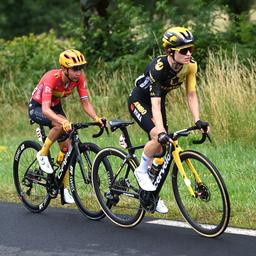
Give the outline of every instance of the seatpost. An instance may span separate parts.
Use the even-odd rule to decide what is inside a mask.
[[[46,138],[45,129],[44,131],[44,126],[43,125],[39,125],[41,132],[41,134],[43,142],[45,142]]]
[[[120,128],[125,138],[126,144],[127,142],[127,146],[128,148],[132,147],[131,141],[126,127],[122,127]]]

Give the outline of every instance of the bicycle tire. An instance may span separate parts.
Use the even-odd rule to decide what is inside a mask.
[[[96,144],[90,143],[83,143],[80,147],[80,151],[86,173],[84,177],[83,171],[78,163],[76,157],[73,158],[70,167],[70,186],[73,197],[79,209],[82,213],[84,215],[88,218],[93,220],[97,220],[101,219],[106,216],[98,204],[96,198],[91,181],[91,173],[92,163],[96,154],[101,150]],[[84,179],[87,175],[88,179]]]
[[[230,203],[227,189],[221,175],[217,169],[209,159],[200,153],[192,150],[188,150],[180,153],[180,157],[182,164],[189,179],[190,179],[191,185],[198,194],[197,198],[192,197],[187,188],[179,172],[176,164],[173,165],[172,176],[172,183],[174,195],[178,206],[182,215],[195,231],[201,235],[207,237],[217,237],[223,233],[228,225],[230,216]],[[198,184],[193,174],[189,170],[185,160],[190,160],[193,165],[200,176],[202,183]]]
[[[127,158],[127,153],[117,148],[111,147],[102,149],[96,156],[93,165],[93,171],[92,180],[97,199],[103,211],[111,221],[121,227],[130,228],[139,224],[145,215],[145,211],[141,207],[138,193],[140,189],[136,179],[133,173],[138,164],[137,160],[133,158],[131,159]]]
[[[36,156],[37,152],[41,149],[41,145],[34,141],[27,140],[21,143],[18,147],[15,154],[13,162],[13,176],[16,189],[17,192],[21,201],[28,210],[35,213],[39,213],[45,210],[48,206],[51,200],[51,198],[47,192],[46,188],[47,187],[39,184],[46,182],[46,175],[40,168]]]

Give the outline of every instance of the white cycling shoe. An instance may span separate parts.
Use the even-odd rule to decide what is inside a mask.
[[[64,203],[68,204],[72,204],[75,203],[75,202],[71,194],[70,194],[68,189],[66,188],[64,188],[63,191],[63,195]]]
[[[41,169],[43,171],[49,174],[52,174],[53,172],[53,170],[48,158],[48,156],[41,156],[39,151],[36,156]]]
[[[164,201],[160,199],[159,199],[156,207],[156,211],[162,214],[164,214],[168,213],[168,209],[164,203]]]
[[[150,178],[147,172],[146,170],[146,172],[142,171],[137,168],[136,168],[134,172],[134,174],[139,184],[139,185],[143,190],[148,191],[155,191],[156,189],[156,188],[153,184],[151,179]]]

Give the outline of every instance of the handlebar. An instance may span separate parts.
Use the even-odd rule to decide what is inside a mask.
[[[70,135],[80,129],[87,128],[91,126],[98,126],[100,129],[98,133],[92,135],[93,139],[94,138],[101,136],[103,133],[105,129],[108,135],[109,133],[108,128],[106,124],[107,122],[107,120],[105,119],[101,120],[103,121],[103,126],[101,126],[101,124],[97,122],[88,122],[76,123],[72,124],[72,130],[70,134]]]
[[[172,140],[176,140],[180,137],[188,136],[189,135],[191,131],[195,130],[199,130],[201,129],[196,126],[194,126],[181,130],[177,131],[173,133],[168,133],[168,135]],[[201,139],[197,140],[193,140],[192,143],[195,144],[202,144],[206,141],[207,137],[208,139],[211,143],[211,139],[210,136],[207,132],[203,132],[202,135]],[[169,143],[165,145],[162,145],[163,150],[162,153],[158,154],[155,154],[154,157],[158,158],[162,157],[166,154],[167,148],[168,147],[170,146],[170,143]]]
[[[201,129],[196,126],[191,126],[193,127],[189,127],[189,128],[174,132],[173,134],[167,134],[169,135],[171,139],[176,140],[180,137],[184,136],[188,136],[189,135],[191,131],[195,130],[199,130]],[[202,135],[201,139],[197,140],[193,140],[192,143],[195,144],[200,144],[204,143],[207,138],[211,143],[211,139],[209,134],[205,131],[202,134]]]

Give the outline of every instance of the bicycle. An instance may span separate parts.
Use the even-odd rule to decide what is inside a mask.
[[[113,147],[108,147],[101,150],[96,156],[93,163],[92,172],[92,182],[96,195],[98,201],[103,211],[110,220],[119,226],[128,228],[138,225],[142,220],[146,212],[154,212],[159,198],[159,194],[165,182],[170,169],[174,197],[180,211],[184,218],[196,232],[206,237],[216,237],[223,233],[228,225],[230,214],[230,203],[228,193],[224,182],[218,170],[209,159],[199,152],[192,150],[187,150],[183,151],[178,144],[178,138],[190,135],[191,131],[199,129],[195,126],[168,134],[172,141],[165,149],[163,153],[164,157],[164,162],[153,183],[156,187],[156,191],[145,191],[140,188],[133,173],[139,162],[135,154],[135,151],[144,147],[144,145],[132,146],[127,127],[134,122],[118,120],[113,120],[109,122],[112,133],[120,128],[124,140],[128,153],[121,149]],[[193,141],[193,143],[199,144],[204,143],[208,135],[204,132],[201,140]]]
[[[57,197],[60,192],[61,195],[61,201],[64,205],[63,194],[63,188],[62,181],[67,171],[69,170],[69,176],[70,188],[75,202],[81,212],[90,219],[97,220],[102,218],[105,216],[103,212],[95,201],[95,197],[91,183],[91,170],[93,158],[101,150],[96,144],[87,142],[83,144],[80,140],[78,134],[78,130],[90,127],[91,126],[99,126],[99,123],[94,122],[72,123],[72,130],[69,135],[71,143],[67,152],[61,165],[56,164],[50,152],[48,156],[54,171],[53,174],[47,174],[40,169],[36,156],[37,152],[41,149],[41,145],[37,142],[32,140],[23,141],[18,147],[15,154],[13,162],[13,174],[15,186],[20,200],[28,210],[35,213],[39,213],[45,210],[48,206],[51,200]],[[39,125],[40,126],[36,129],[39,141],[44,142],[46,138],[45,130],[43,126]],[[97,134],[91,135],[95,138],[101,136],[104,130],[101,126]],[[34,124],[32,120],[30,124]]]

